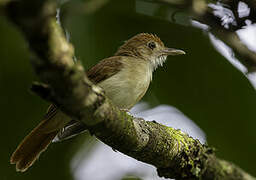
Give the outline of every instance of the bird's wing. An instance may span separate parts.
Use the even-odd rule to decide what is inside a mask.
[[[58,142],[69,139],[82,133],[87,130],[87,129],[86,125],[82,122],[77,120],[72,120],[67,124],[66,124],[64,128],[63,127],[55,137],[53,140],[53,142]]]
[[[44,117],[44,119],[49,119],[57,114],[58,110],[57,106],[53,104],[49,104],[51,105],[49,106]]]
[[[88,78],[94,83],[97,84],[106,79],[114,75],[121,70],[121,69],[123,65],[121,61],[120,62],[121,57],[119,56],[112,56],[114,57],[107,58],[102,60],[97,64],[88,70],[87,73]]]
[[[107,58],[102,60],[97,64],[88,70],[87,73],[88,78],[94,83],[97,84],[114,75],[120,71],[122,67],[122,63],[120,60],[121,56],[112,56],[114,57]],[[53,142],[57,142],[65,140],[73,137],[83,132],[87,129],[85,124],[82,122],[75,120],[71,120],[65,127],[60,130],[58,134],[53,141]]]

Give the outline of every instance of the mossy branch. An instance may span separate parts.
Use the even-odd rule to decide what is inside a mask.
[[[73,45],[66,41],[64,34],[61,28],[57,23],[55,19],[55,3],[52,1],[44,1],[25,0],[21,1],[12,1],[5,4],[5,14],[23,33],[27,41],[34,56],[32,60],[32,64],[38,77],[42,80],[43,84],[34,84],[32,90],[45,99],[59,106],[61,110],[70,116],[85,123],[91,133],[110,146],[115,149],[139,160],[156,166],[159,176],[163,176],[167,178],[186,179],[219,179],[223,180],[239,179],[250,180],[255,179],[239,168],[231,163],[217,158],[211,148],[201,144],[198,140],[193,139],[179,130],[174,129],[154,122],[149,122],[142,119],[133,117],[113,106],[108,98],[106,98],[102,89],[96,86],[89,81],[81,64],[73,62],[74,50]]]

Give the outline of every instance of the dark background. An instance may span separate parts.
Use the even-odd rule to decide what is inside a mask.
[[[72,12],[63,18],[62,24],[70,34],[71,40],[75,47],[77,59],[81,60],[86,69],[97,63],[100,59],[113,55],[118,47],[126,40],[138,33],[145,32],[157,34],[168,47],[181,48],[187,52],[186,56],[169,57],[163,68],[159,68],[154,74],[153,81],[144,99],[152,104],[168,104],[178,108],[198,125],[206,133],[208,144],[216,148],[219,157],[233,162],[256,177],[255,165],[256,159],[255,153],[256,149],[256,135],[255,131],[256,123],[255,119],[256,95],[254,88],[243,74],[229,63],[225,58],[216,51],[210,41],[207,33],[187,25],[180,25],[182,21],[177,24],[155,16],[144,15],[137,12],[135,1],[117,1],[113,0],[94,13],[80,13]],[[0,136],[0,158],[1,180],[19,180],[72,179],[69,162],[87,135],[82,135],[72,140],[52,145],[40,158],[30,170],[23,174],[15,172],[15,167],[9,164],[9,159],[11,154],[22,139],[41,119],[48,106],[47,102],[32,94],[29,90],[32,81],[37,80],[29,62],[30,57],[28,47],[21,33],[4,17],[0,17],[0,111],[1,115]],[[64,8],[68,8],[71,3],[67,3]]]

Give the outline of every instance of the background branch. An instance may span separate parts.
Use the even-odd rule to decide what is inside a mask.
[[[236,56],[238,56],[238,60],[247,68],[248,72],[256,72],[256,53],[248,48],[245,44],[241,42],[236,32],[236,30],[242,29],[246,24],[246,20],[250,19],[251,23],[255,23],[256,19],[255,20],[256,10],[256,2],[248,0],[235,1],[225,0],[217,1],[213,1],[209,2],[205,0],[187,0],[189,1],[177,0],[174,1],[170,0],[153,0],[150,2],[164,3],[165,5],[178,8],[188,12],[192,19],[200,22],[204,24],[209,26],[209,32],[213,33],[216,37],[220,39],[233,49]],[[218,6],[222,6],[230,11],[234,16],[235,25],[229,24],[228,28],[223,26],[221,18],[214,15],[213,11],[215,10],[208,6],[210,4],[217,3],[219,2]],[[239,18],[238,14],[238,3],[243,2],[249,5],[250,9],[249,15],[244,18]],[[144,1],[149,1],[147,0],[141,0]]]
[[[155,122],[149,122],[142,119],[133,117],[113,106],[109,100],[104,96],[104,92],[98,87],[91,83],[86,76],[84,69],[80,63],[74,64],[73,60],[74,52],[73,46],[67,42],[61,28],[56,22],[55,17],[55,3],[51,1],[42,1],[24,0],[8,2],[5,6],[5,11],[6,15],[23,33],[27,40],[34,57],[32,60],[32,64],[38,77],[42,80],[44,84],[35,84],[32,90],[42,97],[56,104],[60,109],[71,117],[85,123],[91,133],[110,146],[134,158],[153,165],[157,167],[158,174],[167,178],[188,179],[255,179],[233,164],[223,160],[218,159],[210,148],[193,139],[179,130],[164,126]]]

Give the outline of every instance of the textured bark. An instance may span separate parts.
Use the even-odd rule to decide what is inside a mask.
[[[33,91],[43,98],[59,106],[61,110],[73,118],[84,122],[91,133],[110,146],[115,149],[139,160],[156,166],[159,176],[163,176],[168,178],[185,179],[239,179],[250,180],[255,179],[239,168],[231,163],[217,158],[212,149],[192,138],[180,131],[154,122],[149,122],[142,119],[133,117],[115,107],[111,103],[104,95],[102,89],[96,86],[89,81],[81,64],[73,62],[74,50],[73,46],[67,42],[61,28],[60,28],[55,19],[55,3],[52,1],[45,1],[24,0],[22,1],[14,1],[4,4],[4,13],[23,33],[27,41],[34,56],[32,63],[36,73],[43,83],[36,83],[33,87]]]

